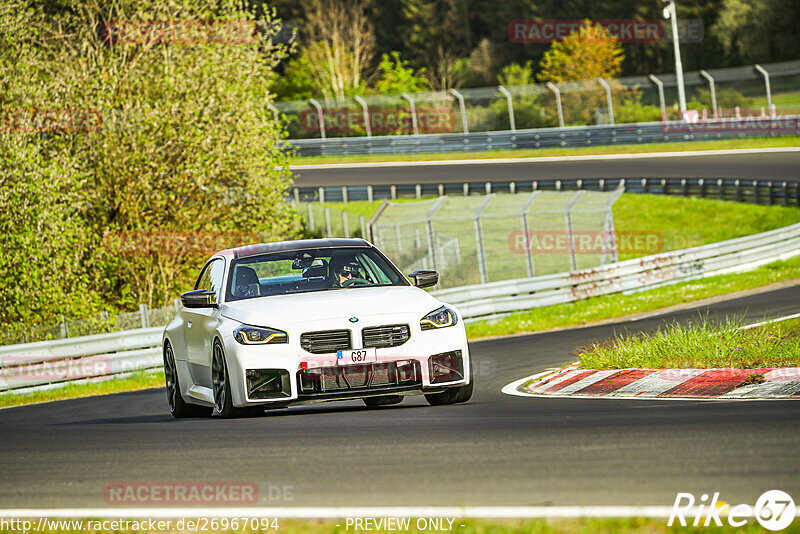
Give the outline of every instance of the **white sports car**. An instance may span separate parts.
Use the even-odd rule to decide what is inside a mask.
[[[224,417],[256,414],[267,408],[336,400],[361,399],[370,407],[400,403],[405,395],[423,394],[432,406],[469,401],[473,388],[466,332],[459,312],[421,289],[438,283],[436,271],[414,271],[414,286],[375,246],[361,239],[315,239],[253,245],[217,252],[204,266],[193,290],[181,295],[183,306],[163,332],[163,352],[169,408],[174,417],[208,416],[215,412]]]

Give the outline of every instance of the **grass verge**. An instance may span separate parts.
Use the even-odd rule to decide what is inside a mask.
[[[629,295],[621,294],[606,295],[584,300],[534,309],[513,314],[498,321],[482,321],[466,325],[468,337],[474,339],[512,334],[527,333],[565,327],[581,326],[597,321],[622,317],[636,313],[649,311],[767,285],[772,283],[800,278],[800,256],[784,261],[771,263],[749,272],[721,275],[675,284]]]
[[[59,400],[95,396],[164,386],[165,380],[163,371],[150,372],[140,371],[124,378],[110,379],[94,382],[70,384],[60,388],[21,395],[12,393],[0,394],[0,407],[4,407]]]
[[[748,520],[746,525],[736,528],[728,526],[723,518],[724,527],[666,527],[667,519],[630,518],[557,520],[539,519],[503,520],[459,519],[455,518],[451,532],[458,534],[494,534],[509,533],[532,534],[580,534],[613,533],[621,532],[634,534],[685,533],[702,531],[713,534],[732,533],[761,533],[765,530],[753,519]],[[348,529],[345,519],[337,520],[278,520],[279,532],[286,534],[343,534],[364,530],[355,528],[352,523]],[[375,528],[372,532],[384,533],[389,532],[431,532],[436,529],[416,529],[416,519],[411,518],[409,530],[388,530]],[[221,529],[214,532],[227,533],[257,534],[263,532],[276,532],[272,530],[255,530],[247,529],[239,530]],[[800,534],[800,521],[796,521],[781,532],[788,534]],[[68,528],[49,531],[61,534],[78,534],[87,530]],[[118,531],[129,533],[148,531],[124,529]],[[177,529],[170,528],[159,532],[178,533]],[[0,529],[0,533],[10,533],[15,531]],[[90,525],[89,520],[83,520],[84,525]],[[687,523],[691,524],[692,518],[687,517]]]
[[[755,148],[792,147],[800,145],[800,136],[787,136],[775,138],[753,138],[689,142],[654,143],[638,145],[621,145],[578,148],[555,148],[504,150],[477,152],[451,152],[419,154],[356,155],[352,156],[313,156],[292,158],[291,165],[322,164],[342,164],[346,163],[424,161],[515,158],[535,157],[603,155],[608,154],[631,154],[653,152],[679,152],[701,150],[713,150]]]
[[[721,368],[750,369],[765,367],[800,367],[800,320],[791,320],[768,324],[748,329],[742,329],[742,320],[733,320],[720,324],[714,324],[706,318],[699,322],[686,324],[672,323],[651,334],[643,333],[631,336],[618,334],[611,340],[593,343],[576,351],[582,369],[626,369],[630,368],[661,369]],[[758,383],[764,380],[763,375],[751,375],[747,383]]]

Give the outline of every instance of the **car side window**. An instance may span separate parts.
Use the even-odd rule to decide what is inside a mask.
[[[214,259],[209,262],[202,271],[195,288],[197,290],[213,290],[217,295],[217,301],[219,301],[220,291],[222,286],[224,270],[224,262],[220,259]]]

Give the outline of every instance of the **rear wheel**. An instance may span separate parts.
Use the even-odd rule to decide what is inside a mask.
[[[222,347],[220,343],[216,341],[213,348],[212,363],[212,380],[215,408],[219,416],[223,418],[233,418],[260,415],[265,410],[260,406],[238,408],[233,406],[229,376]]]
[[[201,406],[185,402],[181,394],[178,379],[178,375],[173,352],[171,345],[167,342],[164,347],[164,365],[167,396],[170,412],[174,418],[205,417],[212,415],[213,408]]]
[[[370,397],[364,398],[363,401],[366,406],[371,408],[389,405],[398,404],[402,402],[403,398],[401,395],[385,395],[387,396]]]

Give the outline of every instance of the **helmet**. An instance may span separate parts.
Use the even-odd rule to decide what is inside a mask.
[[[351,273],[355,277],[359,276],[360,268],[360,264],[351,258],[345,257],[331,258],[331,272],[338,275],[340,272]]]

